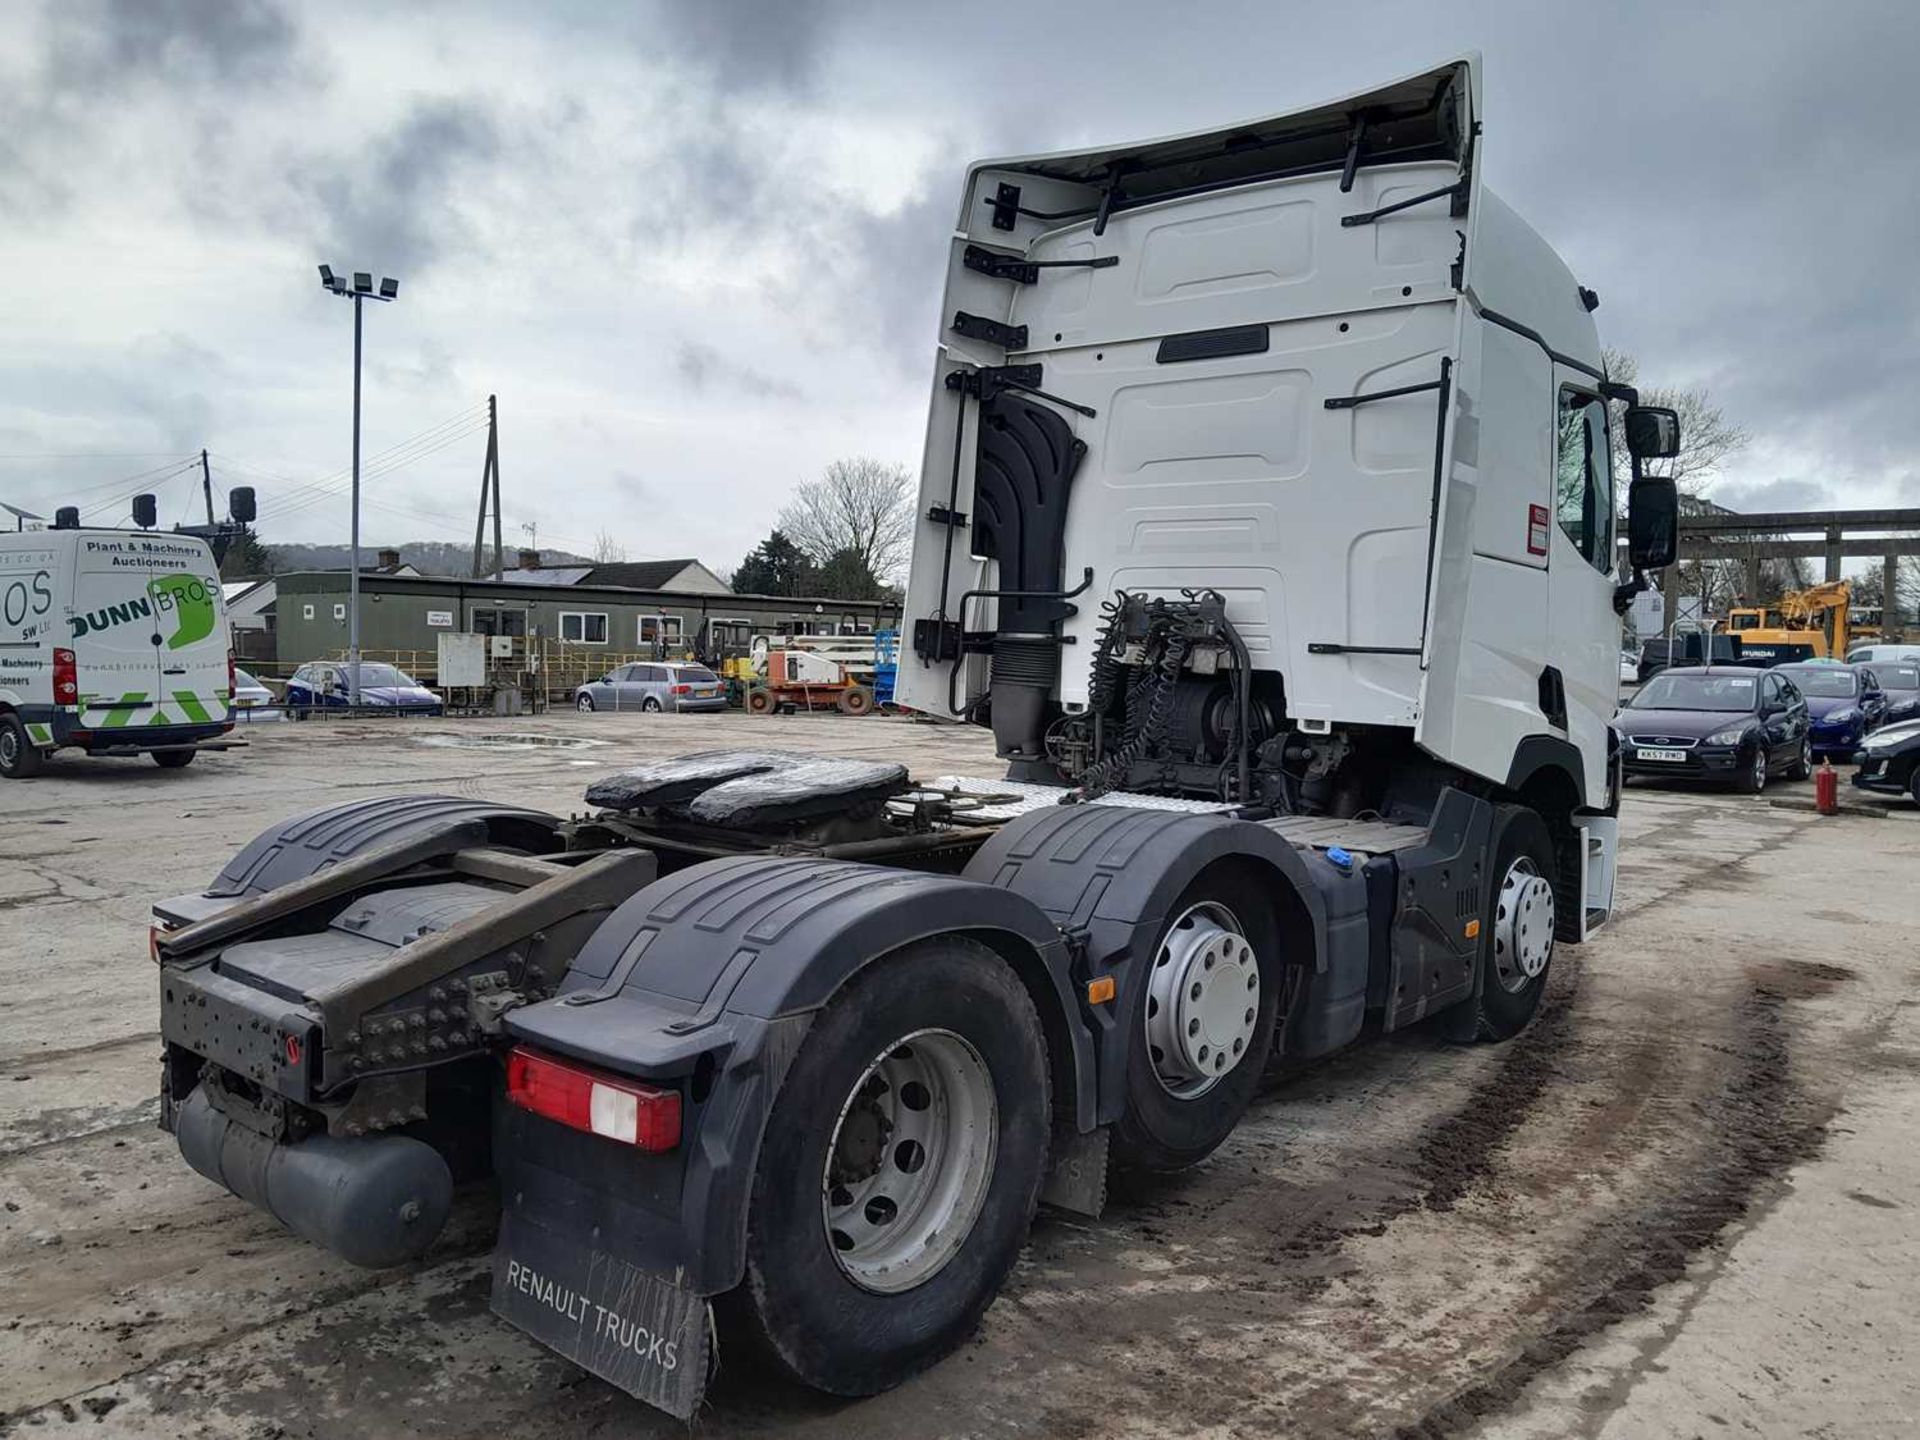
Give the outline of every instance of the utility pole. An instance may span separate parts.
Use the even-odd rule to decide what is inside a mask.
[[[494,525],[494,554],[493,579],[501,579],[503,569],[497,436],[497,397],[491,394],[488,398],[488,439],[481,481],[474,547],[472,573],[476,579],[483,576],[484,540],[490,501]]]
[[[200,456],[203,479],[203,490],[208,527],[215,525],[215,521],[208,454],[203,447]]]
[[[360,543],[362,300],[373,298],[389,302],[397,297],[397,281],[383,276],[376,296],[370,272],[353,272],[351,288],[324,263],[319,268],[323,288],[354,301],[354,355],[352,420],[351,563],[349,575],[348,642],[349,704],[357,708],[361,699],[360,666]]]

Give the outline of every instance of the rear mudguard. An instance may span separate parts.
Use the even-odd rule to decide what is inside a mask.
[[[1117,1120],[1126,1103],[1125,1071],[1133,1037],[1125,1021],[1138,967],[1150,962],[1153,946],[1178,896],[1208,867],[1223,861],[1244,861],[1249,875],[1266,877],[1263,898],[1274,904],[1287,949],[1283,960],[1311,969],[1315,979],[1338,978],[1357,1027],[1366,974],[1366,921],[1358,878],[1331,868],[1321,855],[1307,856],[1270,828],[1222,814],[1079,804],[1036,811],[1004,827],[977,852],[964,872],[967,877],[1029,899],[1063,930],[1083,939],[1087,976],[1113,976],[1117,999],[1094,1012],[1098,1055],[1098,1123]]]
[[[1093,1119],[1093,1055],[1085,1008],[1076,1002],[1067,943],[1054,924],[1026,898],[955,877],[821,859],[754,856],[707,862],[658,881],[619,907],[586,942],[555,998],[509,1013],[506,1027],[517,1040],[617,1072],[678,1082],[683,1098],[683,1141],[667,1156],[641,1154],[505,1106],[499,1108],[495,1155],[507,1231],[560,1230],[608,1257],[706,1296],[729,1290],[743,1277],[748,1198],[762,1133],[782,1081],[818,1010],[864,966],[917,940],[962,933],[1007,955],[1034,998],[1054,1054],[1056,1107],[1088,1129]]]

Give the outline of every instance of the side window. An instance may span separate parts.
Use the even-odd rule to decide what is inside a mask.
[[[1555,501],[1558,526],[1588,563],[1604,573],[1613,571],[1613,469],[1608,437],[1606,403],[1597,397],[1568,387],[1560,391]]]
[[[1800,693],[1790,680],[1784,677],[1777,677],[1780,689],[1782,701],[1790,706],[1801,698]]]

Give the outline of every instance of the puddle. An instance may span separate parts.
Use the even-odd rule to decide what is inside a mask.
[[[605,746],[612,742],[603,739],[524,732],[501,732],[466,734],[441,732],[413,737],[418,744],[445,748],[474,748],[490,750],[576,750]]]

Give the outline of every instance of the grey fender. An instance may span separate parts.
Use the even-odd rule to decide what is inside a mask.
[[[207,897],[238,898],[257,895],[315,873],[347,857],[404,840],[449,821],[480,820],[487,824],[492,843],[531,849],[558,848],[552,837],[559,820],[545,812],[454,796],[412,795],[369,798],[306,812],[271,826],[233,856],[205,892]]]
[[[729,1290],[743,1275],[747,1212],[759,1142],[785,1076],[818,1010],[867,964],[917,941],[944,934],[964,934],[1005,954],[1033,997],[1049,1042],[1057,1107],[1088,1129],[1092,1123],[1093,1042],[1074,994],[1067,943],[1047,916],[1024,897],[956,877],[814,858],[751,856],[707,862],[658,880],[617,908],[585,943],[554,998],[509,1013],[506,1027],[520,1041],[616,1072],[677,1083],[683,1097],[683,1139],[672,1156],[628,1156],[603,1141],[529,1118],[507,1106],[495,1161],[515,1222],[588,1229],[619,1238],[623,1259],[654,1274],[679,1275],[700,1294]],[[638,1214],[629,1196],[657,1197]]]
[[[1282,959],[1323,972],[1328,962],[1327,918],[1323,896],[1298,849],[1263,825],[1225,815],[1102,805],[1077,805],[1038,810],[1003,827],[975,855],[964,872],[966,877],[1028,898],[1069,934],[1084,938],[1085,978],[1111,974],[1116,982],[1116,1000],[1096,1010],[1099,1085],[1097,1111],[1100,1124],[1116,1120],[1124,1108],[1126,1059],[1134,1038],[1121,1020],[1129,1011],[1131,988],[1177,898],[1204,869],[1224,860],[1243,860],[1249,875],[1271,877],[1265,895],[1292,946]]]

